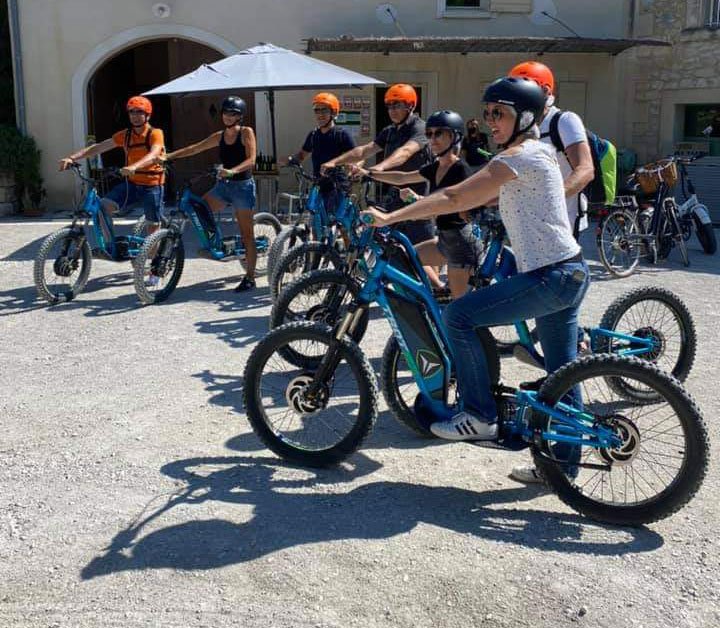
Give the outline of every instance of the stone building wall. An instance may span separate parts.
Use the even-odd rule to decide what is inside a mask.
[[[678,107],[684,104],[720,103],[720,29],[706,26],[707,4],[710,0],[637,0],[633,29],[635,37],[649,37],[668,40],[672,48],[636,48],[625,55],[624,69],[629,104],[626,112],[625,143],[637,151],[640,160],[648,160],[670,153],[676,142],[682,140],[682,122]]]

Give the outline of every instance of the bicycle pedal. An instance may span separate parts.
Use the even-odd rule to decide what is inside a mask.
[[[485,441],[481,440],[471,441],[462,441],[482,448],[509,451],[519,451],[529,447],[529,443],[517,436],[510,436],[506,438],[500,438],[497,440],[489,440]]]

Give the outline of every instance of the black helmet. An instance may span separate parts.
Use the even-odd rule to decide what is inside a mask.
[[[425,126],[428,128],[440,128],[452,130],[453,135],[453,141],[450,146],[435,157],[440,157],[450,151],[454,147],[459,145],[462,140],[464,132],[464,122],[461,116],[456,112],[448,110],[441,110],[433,113],[428,117]]]
[[[221,107],[221,112],[228,112],[235,113],[240,115],[244,115],[247,109],[245,101],[241,98],[236,96],[229,96],[223,100]]]
[[[426,128],[445,128],[450,129],[462,135],[464,131],[464,123],[462,118],[457,112],[446,110],[433,112],[426,120]]]
[[[534,80],[523,77],[504,77],[496,80],[486,88],[483,98],[484,102],[495,102],[513,107],[517,114],[514,131],[507,144],[512,143],[519,135],[526,132],[539,122],[543,114],[546,102],[546,96],[541,88]]]

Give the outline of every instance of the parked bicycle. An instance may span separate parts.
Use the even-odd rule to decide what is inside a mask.
[[[716,239],[707,208],[699,202],[696,192],[687,172],[687,164],[697,159],[698,155],[690,157],[674,156],[638,169],[627,183],[632,194],[618,196],[615,203],[601,219],[597,229],[596,240],[601,261],[608,272],[618,277],[631,276],[642,258],[653,264],[668,257],[672,249],[677,247],[685,266],[689,265],[686,242],[691,236],[694,228],[705,253],[712,254],[717,250]],[[686,200],[679,206],[673,194],[680,172],[681,192]]]
[[[209,176],[217,177],[217,167],[213,168],[187,180],[178,193],[177,207],[168,214],[164,227],[149,236],[138,253],[134,266],[134,283],[136,292],[141,301],[146,304],[158,303],[166,300],[177,286],[184,268],[185,252],[183,240],[183,232],[188,220],[192,223],[200,244],[200,254],[214,261],[226,261],[238,259],[242,265],[244,261],[245,248],[240,235],[223,235],[219,222],[207,203],[192,191],[192,186],[200,180]],[[254,214],[255,239],[257,254],[257,270],[262,272],[268,251],[281,226],[276,217],[266,211]]]
[[[139,253],[144,241],[143,222],[137,224],[131,235],[117,235],[112,219],[103,206],[97,191],[100,181],[83,174],[80,164],[74,163],[68,167],[82,182],[83,192],[82,199],[73,214],[71,224],[49,235],[43,242],[34,260],[33,277],[39,296],[52,304],[73,299],[83,291],[89,277],[93,257],[114,262],[126,262],[135,258]],[[118,176],[119,169],[105,169],[104,176]],[[91,249],[91,239],[95,245]]]
[[[700,411],[679,383],[650,363],[636,358],[606,355],[589,356],[570,363],[550,376],[539,392],[516,390],[499,385],[498,356],[487,330],[478,329],[478,342],[482,342],[488,359],[501,425],[498,440],[476,442],[482,446],[513,450],[529,447],[540,471],[561,500],[588,517],[613,524],[638,525],[662,519],[682,508],[698,491],[707,472],[709,444],[707,431]],[[380,304],[420,390],[413,406],[419,427],[427,430],[432,422],[450,417],[462,407],[462,396],[453,391],[453,359],[439,309],[416,253],[406,237],[395,231],[373,230],[367,279],[344,315],[331,327],[320,323],[296,322],[274,329],[254,348],[244,371],[244,398],[247,415],[255,433],[273,452],[293,462],[310,466],[338,464],[358,448],[372,428],[377,417],[377,390],[372,368],[357,344],[347,336],[373,301]],[[319,361],[311,367],[297,367],[283,359],[281,349],[296,346],[313,347]],[[624,394],[624,389],[609,385],[620,380],[648,393],[642,402]],[[573,445],[581,449],[579,458],[563,458],[555,444]],[[582,403],[569,394],[581,388]]]

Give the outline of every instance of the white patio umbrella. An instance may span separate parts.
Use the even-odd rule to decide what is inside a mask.
[[[268,92],[270,115],[273,156],[277,156],[274,108],[274,91],[279,90],[296,90],[333,87],[358,88],[365,85],[384,85],[384,82],[332,64],[270,44],[261,44],[211,64],[204,64],[192,72],[144,93],[145,96],[178,94],[185,95],[213,92],[228,92],[234,89],[247,89]]]

